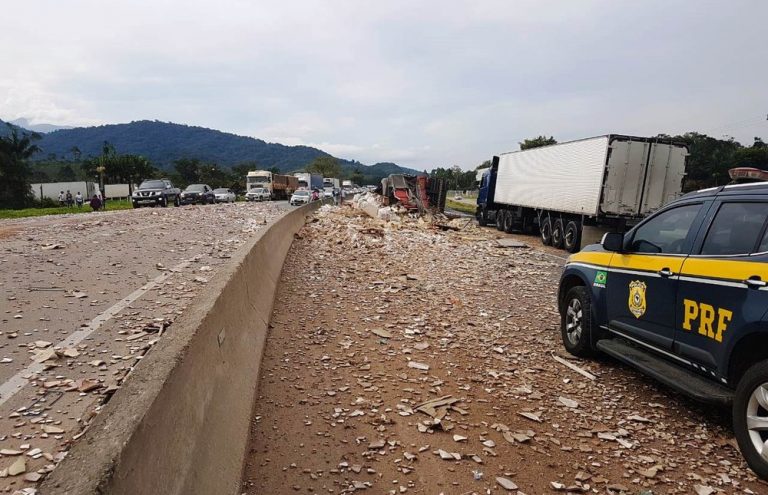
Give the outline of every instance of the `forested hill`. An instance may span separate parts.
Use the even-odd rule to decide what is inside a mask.
[[[72,159],[75,147],[83,158],[101,155],[103,143],[108,141],[120,153],[141,155],[147,158],[157,167],[169,169],[174,161],[181,158],[193,158],[227,167],[246,162],[255,162],[262,168],[276,167],[285,172],[301,169],[318,156],[331,156],[322,150],[306,146],[288,146],[200,127],[154,121],[138,121],[125,124],[118,124],[60,130],[42,135],[37,144],[42,150],[32,158],[36,160]],[[340,159],[339,162],[345,172],[358,168],[365,176],[382,175],[393,173],[417,173],[413,170],[404,168],[391,163],[384,163],[368,166],[352,161]]]

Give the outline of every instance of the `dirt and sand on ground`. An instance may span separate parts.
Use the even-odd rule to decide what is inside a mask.
[[[172,208],[156,208],[0,221],[0,491],[9,492],[32,486],[57,464],[93,417],[157,340],[173,338],[173,323],[239,246],[288,207],[283,203],[240,203]]]
[[[750,472],[734,444],[727,413],[697,405],[608,358],[591,361],[574,360],[562,350],[555,298],[562,258],[538,248],[537,238],[526,238],[531,248],[500,248],[494,239],[508,235],[469,223],[459,231],[437,229],[422,221],[383,222],[352,209],[323,207],[297,237],[284,267],[262,366],[242,491],[249,494],[306,493],[424,493],[428,494],[503,493],[531,494],[560,493],[667,494],[768,493],[768,487]],[[562,360],[591,375],[594,380],[564,364]]]

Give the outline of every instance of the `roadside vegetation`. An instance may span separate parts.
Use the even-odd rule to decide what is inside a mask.
[[[50,207],[34,207],[19,209],[0,209],[0,219],[9,219],[42,216],[51,215],[74,214],[89,213],[93,211],[87,202],[81,208],[75,207],[60,206]],[[100,211],[112,211],[130,209],[132,208],[131,202],[126,199],[121,200],[108,200],[105,207]]]
[[[469,214],[474,215],[476,210],[476,205],[467,203],[459,201],[455,201],[451,199],[446,199],[446,208],[465,213]]]

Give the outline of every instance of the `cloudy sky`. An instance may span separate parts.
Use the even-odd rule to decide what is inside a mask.
[[[0,39],[0,119],[28,118],[34,123],[89,125],[151,119],[198,125],[286,144],[312,144],[338,156],[370,163],[389,160],[419,169],[455,165],[472,168],[493,154],[518,148],[517,141],[540,134],[554,135],[560,141],[613,132],[641,135],[698,130],[716,136],[729,135],[748,145],[754,136],[768,137],[768,3],[764,1],[526,1],[512,0],[308,1],[37,0],[6,5]]]

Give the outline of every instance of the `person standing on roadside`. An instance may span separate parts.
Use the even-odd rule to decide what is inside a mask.
[[[65,204],[65,201],[66,197],[63,190],[61,190],[59,195],[58,198],[60,206],[62,206],[62,208]]]
[[[75,196],[75,200],[76,206],[80,209],[82,208],[84,201],[83,195],[82,195],[80,191],[78,191]]]
[[[66,203],[69,208],[72,208],[73,206],[73,197],[70,191],[71,190],[67,190],[66,195]]]

